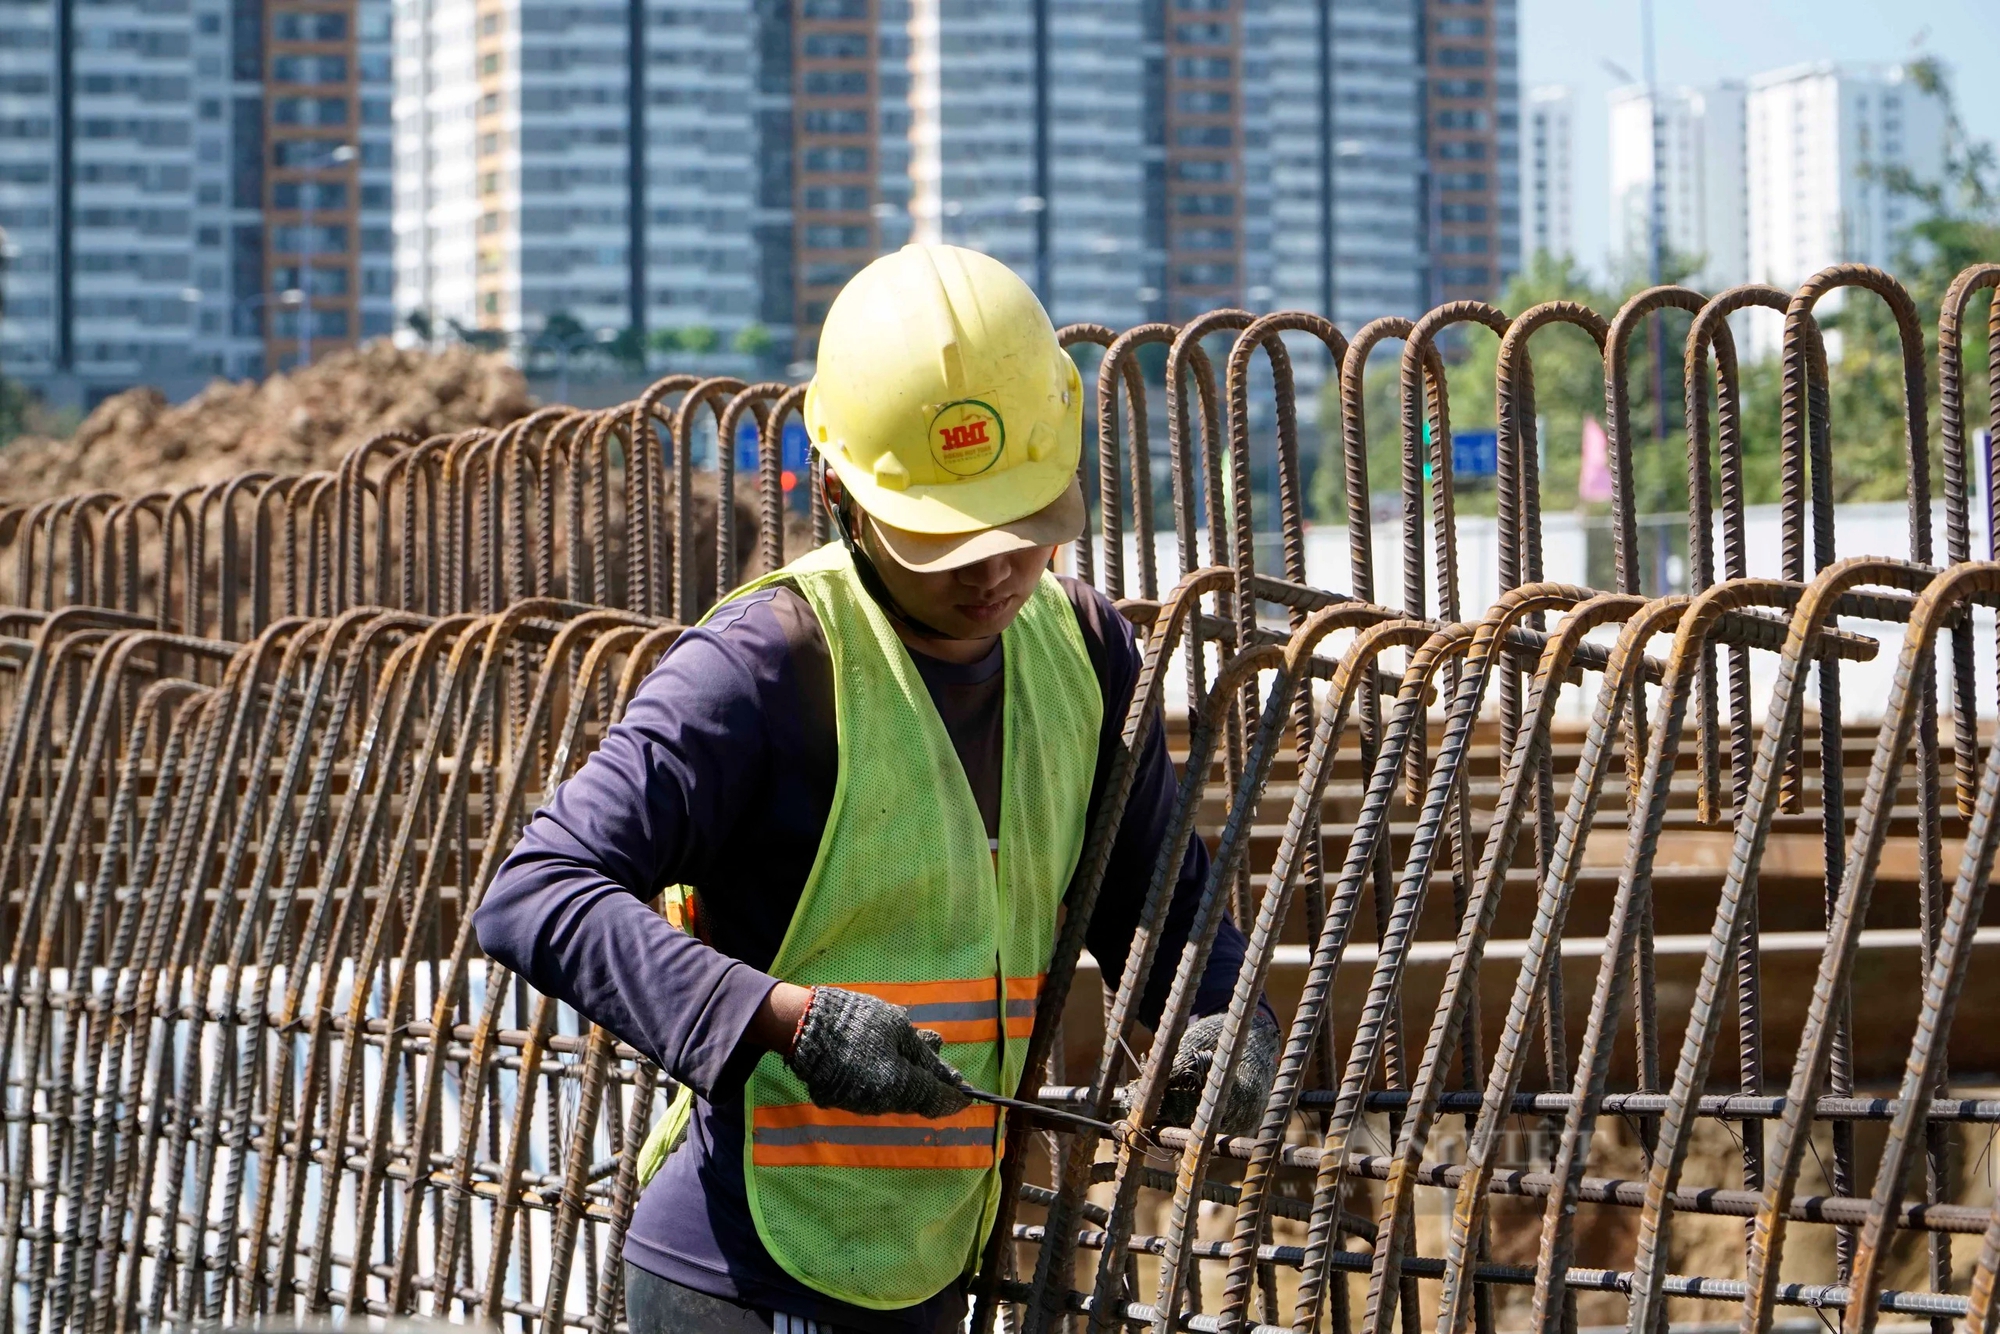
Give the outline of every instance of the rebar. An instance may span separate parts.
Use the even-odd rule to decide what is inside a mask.
[[[1977,551],[1966,332],[1988,300],[1988,377],[2000,385],[2000,263],[1963,272],[1937,314],[1943,496],[1932,502],[1922,313],[1886,273],[1840,265],[1797,290],[1649,288],[1611,317],[1562,301],[1514,314],[1469,302],[1344,333],[1316,314],[1215,311],[1185,323],[1062,329],[1095,404],[1080,470],[1094,522],[1059,564],[1112,597],[1136,629],[1143,665],[1101,781],[1029,1042],[1027,1087],[990,1091],[1064,1113],[1006,1117],[998,1219],[968,1285],[974,1329],[1461,1332],[1619,1323],[1645,1334],[1731,1306],[1747,1334],[1808,1306],[1863,1334],[1887,1311],[1986,1334],[2000,1324],[2000,1199],[1983,1171],[2000,1112],[1987,890],[2000,840],[2000,763],[1989,691],[2000,568]],[[645,1133],[676,1089],[671,1074],[480,955],[470,916],[528,817],[587,757],[678,633],[739,582],[828,537],[816,461],[787,489],[782,440],[804,386],[671,374],[614,408],[545,407],[500,428],[429,439],[384,432],[323,474],[251,473],[178,490],[0,505],[0,1122],[0,1239],[9,1327],[42,1332],[395,1314],[602,1334],[624,1327],[621,1254]],[[1885,300],[1902,354],[1909,540],[1872,556],[1836,548],[1834,382],[1815,305],[1847,285]],[[1614,484],[1612,588],[1549,581],[1532,341],[1560,323],[1601,355]],[[1688,562],[1682,587],[1664,588],[1638,561],[1637,459],[1625,378],[1632,334],[1684,310]],[[1143,752],[1163,730],[1182,767],[1124,972],[1100,977],[1082,945]],[[1447,391],[1466,323],[1496,335],[1495,603],[1472,607],[1450,423],[1485,416]],[[1781,541],[1751,552],[1744,477],[1745,404],[1733,315],[1782,311]],[[1157,1124],[1165,1078],[1225,914],[1247,941],[1191,1128]],[[1399,394],[1398,607],[1380,605],[1364,399],[1372,372]],[[1278,1013],[1283,1047],[1258,1127],[1229,1139],[1215,1125],[1260,1001]],[[1306,422],[1323,421],[1346,521],[1347,587],[1315,585]],[[1175,876],[1194,837],[1212,850],[1186,945],[1161,947]],[[1875,658],[1894,671],[1872,700],[1842,682]],[[1156,973],[1172,976],[1153,1032],[1138,1017]],[[758,468],[737,474],[737,436],[757,438]],[[1165,347],[1164,386],[1138,354]]]

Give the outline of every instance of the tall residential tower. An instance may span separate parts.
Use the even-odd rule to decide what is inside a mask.
[[[1665,253],[1695,267],[1689,281],[1699,290],[1716,291],[1744,282],[1748,271],[1745,156],[1745,89],[1741,83],[1725,82],[1705,87],[1664,90],[1658,95],[1661,229]],[[1614,89],[1609,98],[1611,228],[1614,256],[1636,272],[1644,272],[1649,259],[1654,167],[1654,104],[1643,86]]]
[[[1421,38],[1428,188],[1422,224],[1431,266],[1426,305],[1464,298],[1493,299],[1518,266],[1520,247],[1518,29],[1516,0],[1424,0]]]
[[[183,395],[214,375],[256,375],[322,350],[391,331],[393,286],[389,227],[389,15],[386,0],[113,0],[106,4],[52,1],[10,8],[0,27],[0,222],[10,236],[0,370],[56,398],[85,405],[139,381]]]
[[[1524,267],[1538,255],[1574,259],[1574,95],[1567,86],[1553,85],[1533,88],[1524,99],[1522,162],[1522,262]]]
[[[1918,203],[1889,189],[1888,174],[1902,171],[1918,182],[1936,182],[1943,169],[1945,114],[1941,100],[1920,88],[1902,68],[1860,68],[1820,64],[1775,71],[1750,80],[1745,114],[1749,278],[1792,288],[1823,266],[1846,261],[1890,265],[1906,228],[1920,216]]]
[[[534,340],[561,314],[568,339],[707,325],[726,343],[756,325],[790,358],[809,357],[829,300],[868,259],[913,239],[975,245],[1028,275],[1058,320],[1125,325],[1221,307],[1331,309],[1343,327],[1423,308],[1439,282],[1455,294],[1494,295],[1519,250],[1514,0],[1109,0],[587,0],[552,8],[529,0],[398,0],[397,304],[430,319]]]

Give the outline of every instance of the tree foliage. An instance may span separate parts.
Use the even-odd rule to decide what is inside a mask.
[[[1906,230],[1893,269],[1916,303],[1924,334],[1927,395],[1925,418],[1934,494],[1938,493],[1937,317],[1946,289],[1958,272],[1979,261],[2000,261],[2000,173],[1993,146],[1967,135],[1941,65],[1926,58],[1909,67],[1914,84],[1944,99],[1947,127],[1944,175],[1924,182],[1898,170],[1879,173],[1883,188],[1916,202],[1923,216]],[[1817,309],[1829,343],[1833,495],[1842,502],[1903,499],[1909,482],[1901,348],[1889,307],[1872,293],[1853,289]],[[1671,310],[1653,319],[1665,321],[1665,356],[1656,377],[1651,329],[1635,330],[1629,349],[1630,428],[1635,499],[1640,513],[1684,512],[1688,498],[1683,369],[1688,314]],[[1582,432],[1586,417],[1606,418],[1603,363],[1585,333],[1565,327],[1544,329],[1531,342],[1544,509],[1576,508]],[[1783,376],[1777,355],[1753,356],[1748,315],[1732,321],[1741,358],[1746,502],[1757,505],[1778,500]],[[1443,338],[1451,417],[1454,429],[1491,429],[1496,421],[1497,338],[1467,325]],[[1595,285],[1572,261],[1541,256],[1514,278],[1497,304],[1512,315],[1549,300],[1579,301],[1610,318],[1646,282],[1636,273],[1604,286]],[[1400,487],[1400,343],[1380,346],[1364,380],[1371,493]],[[1322,456],[1313,480],[1318,515],[1337,522],[1343,514],[1338,403],[1331,384],[1321,404]],[[1964,322],[1968,424],[1988,421],[1986,298],[1975,300]],[[1460,486],[1461,512],[1492,512],[1491,484],[1470,480]],[[1678,281],[1699,265],[1669,255],[1667,280]],[[1664,384],[1666,431],[1661,433],[1655,382]]]

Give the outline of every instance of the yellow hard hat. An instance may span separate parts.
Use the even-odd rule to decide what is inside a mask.
[[[1058,343],[1049,317],[1027,283],[988,255],[955,246],[914,244],[872,262],[849,281],[834,300],[822,327],[816,371],[804,401],[804,419],[812,440],[849,495],[875,520],[897,561],[916,569],[944,569],[1012,549],[1068,541],[1082,532],[1084,511],[1077,475],[1082,433],[1082,390],[1077,367]]]

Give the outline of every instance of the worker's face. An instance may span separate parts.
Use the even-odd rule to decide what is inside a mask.
[[[899,564],[871,538],[870,553],[885,585],[900,606],[927,625],[951,637],[968,640],[986,638],[1003,632],[1031,596],[1054,551],[1051,547],[1031,548],[938,573],[917,573]]]

